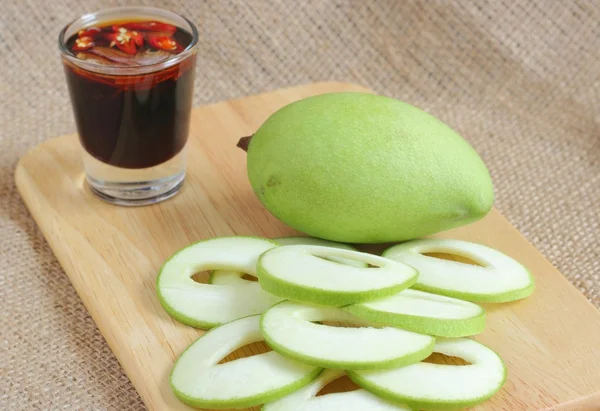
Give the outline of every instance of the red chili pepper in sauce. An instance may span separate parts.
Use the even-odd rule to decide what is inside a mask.
[[[123,27],[114,26],[115,32],[107,34],[106,37],[109,42],[111,47],[115,46],[126,53],[131,55],[136,54],[137,49],[135,44],[143,45],[143,39],[140,34],[136,32],[135,35],[130,31]]]
[[[87,36],[83,36],[76,39],[74,44],[72,48],[73,51],[83,51],[91,49],[95,45],[92,37]]]
[[[101,33],[101,29],[97,27],[87,27],[89,28],[82,29],[78,31],[78,38],[89,37],[93,39],[94,39]]]
[[[148,33],[147,38],[148,42],[151,47],[156,49],[170,52],[177,53],[182,52],[183,48],[175,39],[170,36],[162,34],[156,34]]]
[[[171,34],[175,33],[177,29],[175,26],[165,23],[154,21],[148,21],[146,22],[134,22],[124,23],[122,26],[130,30],[149,31],[170,33]]]

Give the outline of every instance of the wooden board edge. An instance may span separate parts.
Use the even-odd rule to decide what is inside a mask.
[[[69,282],[73,287],[89,314],[114,353],[113,346],[111,339],[107,337],[96,320],[95,315],[96,310],[92,307],[88,306],[88,298],[82,293],[77,284],[74,284],[69,272],[65,267],[69,265],[68,259],[57,245],[53,236],[50,232],[50,228],[42,221],[38,217],[38,213],[42,211],[36,205],[33,190],[39,191],[33,180],[29,175],[25,167],[19,163],[15,170],[15,184],[26,206],[52,251],[53,255],[57,259]],[[30,188],[26,188],[26,180],[29,180]]]
[[[596,411],[600,410],[600,392],[596,392],[586,396],[570,401],[565,402],[542,410],[540,411]]]
[[[138,373],[131,371],[133,359],[129,357],[123,352],[117,349],[122,342],[111,332],[113,319],[104,317],[92,303],[92,297],[87,295],[79,280],[71,274],[69,267],[73,267],[69,259],[68,253],[60,247],[60,243],[52,232],[52,227],[38,217],[41,213],[48,212],[56,214],[56,218],[60,220],[60,215],[56,209],[46,210],[43,205],[36,201],[35,191],[39,192],[39,188],[30,176],[24,164],[18,163],[15,172],[15,184],[25,204],[55,256],[74,290],[106,342],[117,361],[137,392],[149,409],[154,409],[152,404],[168,405],[171,410],[193,410],[173,397],[169,399],[163,396],[162,390],[150,391]],[[42,143],[38,148],[43,149]],[[36,151],[32,149],[32,154]]]
[[[556,273],[565,286],[572,288],[572,290],[576,291],[580,298],[587,303],[587,308],[592,310],[597,316],[599,323],[600,321],[600,310],[596,308],[592,302],[551,262],[528,238],[511,223],[511,221],[494,206],[490,212],[496,213],[498,218],[503,219],[508,227],[526,243],[528,247],[542,259],[545,265],[546,265]],[[533,273],[534,277],[535,277],[541,274]]]

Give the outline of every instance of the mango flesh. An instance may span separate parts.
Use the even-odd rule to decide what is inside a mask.
[[[409,104],[391,98],[365,93],[329,93],[306,98],[283,107],[268,118],[253,136],[248,149],[247,166],[250,183],[261,202],[273,215],[288,225],[312,236],[334,241],[354,243],[375,243],[403,241],[449,229],[478,220],[491,209],[494,199],[493,185],[487,168],[475,150],[458,134],[435,117]]]

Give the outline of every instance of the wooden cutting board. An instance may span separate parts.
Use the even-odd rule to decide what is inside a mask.
[[[246,176],[245,152],[235,147],[238,137],[249,135],[276,109],[295,100],[316,94],[335,91],[365,91],[361,86],[338,83],[319,83],[233,100],[195,109],[192,117],[187,180],[181,193],[165,203],[141,208],[124,208],[107,204],[94,197],[84,183],[77,137],[73,135],[47,140],[23,157],[16,170],[16,183],[25,202],[85,305],[149,409],[159,411],[188,409],[173,396],[168,381],[168,376],[176,357],[202,333],[172,320],[162,309],[155,294],[155,277],[164,259],[182,247],[201,239],[235,234],[274,237],[292,235],[296,233],[272,217],[255,198]],[[501,392],[476,410],[537,410],[541,409],[600,410],[600,313],[530,244],[495,209],[484,219],[471,225],[443,233],[440,237],[458,238],[489,245],[517,259],[531,269],[537,281],[537,291],[533,296],[520,302],[488,306],[488,323],[486,331],[475,339],[490,346],[502,356],[508,367],[508,381]],[[247,348],[235,353],[243,355],[252,351]]]

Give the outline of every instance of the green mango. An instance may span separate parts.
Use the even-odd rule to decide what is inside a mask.
[[[334,241],[356,243],[374,243],[404,241],[467,224],[482,218],[493,207],[494,193],[490,174],[478,154],[461,136],[435,117],[407,103],[391,98],[365,93],[345,92],[323,94],[303,99],[285,106],[270,116],[250,139],[247,156],[247,172],[254,191],[264,206],[276,217],[288,225],[312,236]]]

